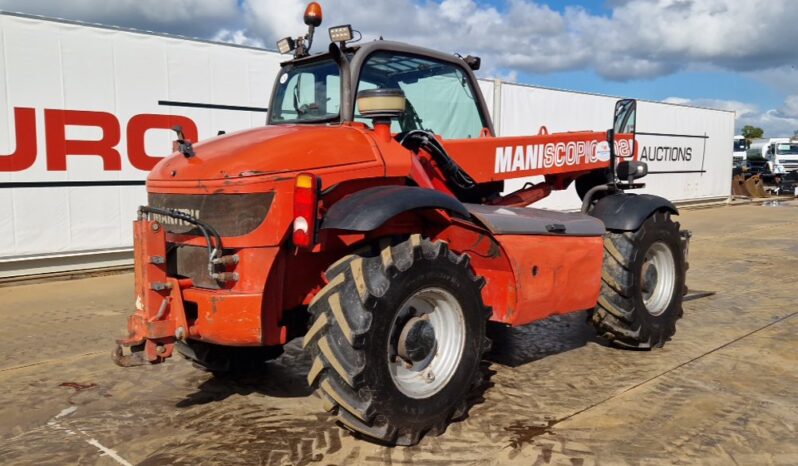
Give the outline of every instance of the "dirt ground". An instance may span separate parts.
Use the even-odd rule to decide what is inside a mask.
[[[388,448],[358,440],[336,426],[304,382],[309,363],[295,340],[281,358],[268,364],[262,372],[237,379],[217,379],[176,358],[163,365],[123,369],[112,364],[110,354],[113,339],[121,335],[132,303],[132,275],[126,274],[0,288],[0,464],[98,464],[102,465],[219,464],[273,465],[292,464],[395,464],[438,465],[461,464],[798,464],[798,263],[798,201],[772,206],[741,206],[684,211],[680,221],[693,232],[688,283],[692,289],[716,291],[716,296],[688,302],[674,339],[662,349],[649,352],[622,351],[600,345],[580,313],[508,331],[491,355],[492,385],[464,421],[452,424],[444,434],[411,448]]]

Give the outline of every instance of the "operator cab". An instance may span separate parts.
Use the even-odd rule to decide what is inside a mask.
[[[275,125],[337,124],[355,122],[371,126],[372,118],[361,113],[356,102],[358,93],[375,89],[402,91],[406,100],[405,111],[391,121],[391,133],[402,133],[415,130],[431,131],[444,139],[468,139],[495,134],[472,69],[478,69],[480,60],[471,56],[463,58],[401,43],[381,40],[371,42],[361,46],[352,46],[353,29],[349,25],[333,27],[329,29],[331,42],[327,52],[309,56],[315,28],[321,23],[321,13],[308,15],[315,9],[312,2],[304,17],[310,18],[308,35],[294,39],[285,38],[277,42],[281,53],[294,52],[294,59],[283,63],[272,93],[268,124]]]

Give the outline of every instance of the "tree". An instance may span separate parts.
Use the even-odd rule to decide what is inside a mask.
[[[795,129],[794,134],[793,138],[795,139],[798,139],[798,130],[796,130]]]
[[[748,140],[757,139],[762,138],[764,134],[764,130],[760,128],[751,126],[752,125],[747,125],[742,128],[742,136]]]

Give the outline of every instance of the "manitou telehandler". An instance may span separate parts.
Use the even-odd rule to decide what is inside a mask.
[[[360,435],[388,444],[413,445],[426,433],[440,434],[451,420],[462,417],[481,378],[481,360],[488,349],[487,324],[519,326],[554,315],[586,310],[600,337],[623,348],[661,347],[673,334],[682,310],[688,236],[670,219],[678,210],[665,198],[628,193],[647,172],[646,164],[636,161],[635,100],[618,101],[612,129],[605,132],[576,132],[497,138],[473,71],[481,61],[384,40],[355,45],[351,26],[331,27],[328,52],[309,55],[314,29],[321,24],[321,9],[314,1],[305,12],[306,36],[278,42],[281,52],[295,55],[283,64],[272,93],[267,126],[228,134],[193,145],[178,133],[174,154],[161,161],[147,178],[148,206],[141,207],[134,223],[136,312],[128,320],[129,337],[119,341],[113,359],[122,366],[162,362],[176,350],[209,371],[224,371],[276,357],[288,341],[301,336],[311,362],[307,380],[342,426]],[[573,182],[583,200],[581,213],[564,213],[525,207]],[[546,180],[503,195],[503,181],[540,175]]]

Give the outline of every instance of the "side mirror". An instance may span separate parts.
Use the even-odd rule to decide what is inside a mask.
[[[616,135],[621,134],[635,134],[636,130],[636,100],[632,99],[623,99],[616,102],[614,114],[614,119],[613,128]]]
[[[469,55],[464,58],[463,59],[466,64],[474,71],[476,71],[480,69],[481,65],[481,57]]]
[[[612,183],[614,182],[613,169],[620,179],[628,179],[630,183],[634,178],[638,178],[647,175],[647,167],[644,168],[645,172],[641,176],[629,177],[637,172],[629,167],[620,168],[624,163],[616,164],[615,149],[615,140],[618,135],[632,135],[632,153],[636,154],[636,107],[637,101],[633,99],[623,99],[616,102],[614,113],[613,129],[608,132],[608,140],[611,146],[611,152],[610,169],[608,173],[609,177],[613,178]]]
[[[618,178],[626,180],[631,184],[633,180],[645,177],[648,173],[648,168],[647,163],[640,161],[635,161],[625,161],[618,163],[616,171]]]

